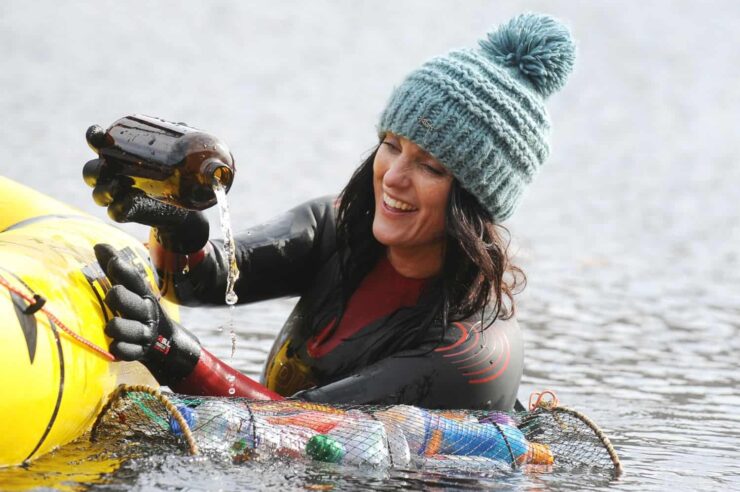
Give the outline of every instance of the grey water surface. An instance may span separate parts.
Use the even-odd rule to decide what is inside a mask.
[[[0,2],[0,173],[60,199],[102,218],[81,178],[81,165],[94,156],[83,141],[86,127],[137,112],[190,123],[218,135],[229,144],[239,167],[229,198],[235,228],[255,224],[312,197],[338,192],[375,141],[375,122],[395,83],[424,60],[453,48],[473,45],[489,28],[524,10],[550,13],[568,22],[579,44],[577,67],[565,89],[551,98],[552,153],[515,217],[508,223],[518,264],[525,269],[530,283],[519,298],[519,319],[526,337],[526,367],[519,397],[547,388],[556,390],[561,401],[586,413],[610,435],[627,472],[619,479],[600,473],[443,476],[280,463],[226,466],[173,453],[133,462],[116,471],[72,473],[60,465],[69,449],[29,467],[4,486],[120,490],[230,490],[274,487],[320,489],[390,488],[556,490],[740,490],[740,161],[740,4],[733,1],[395,1],[295,1],[65,2]],[[230,328],[238,334],[233,364],[248,374],[258,375],[274,337],[295,300],[281,300],[233,309],[185,309],[182,319],[216,355],[231,358]],[[123,228],[144,241],[147,229],[129,224]],[[216,211],[209,211],[214,236],[219,234]]]

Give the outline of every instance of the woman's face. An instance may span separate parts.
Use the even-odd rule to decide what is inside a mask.
[[[380,243],[391,248],[407,248],[418,249],[441,248],[444,238],[446,208],[453,178],[451,173],[438,161],[414,143],[403,137],[387,133],[376,154],[373,167],[374,175],[375,214],[373,224],[373,234]]]

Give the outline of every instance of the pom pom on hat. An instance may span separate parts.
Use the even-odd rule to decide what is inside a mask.
[[[480,43],[482,50],[498,64],[518,69],[519,76],[531,84],[543,97],[547,97],[564,85],[573,67],[575,59],[575,45],[567,28],[555,19],[545,15],[528,13],[517,16],[487,35]]]

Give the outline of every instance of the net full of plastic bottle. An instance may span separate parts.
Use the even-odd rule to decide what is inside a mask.
[[[234,181],[235,166],[233,157],[224,143],[211,135],[181,123],[174,123],[162,119],[140,115],[132,115],[116,120],[106,131],[97,125],[90,126],[86,135],[88,143],[101,159],[88,163],[83,170],[83,175],[87,183],[94,188],[96,181],[123,177],[129,184],[144,191],[148,196],[179,207],[196,210],[203,210],[217,204],[213,185],[218,182],[227,192]]]

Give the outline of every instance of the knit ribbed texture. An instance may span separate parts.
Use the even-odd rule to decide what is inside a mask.
[[[491,214],[496,223],[510,217],[519,203],[525,188],[548,156],[549,147],[547,139],[550,125],[544,99],[563,86],[572,68],[575,57],[575,47],[567,28],[552,18],[536,14],[524,14],[516,17],[489,34],[478,49],[462,49],[430,60],[409,75],[393,93],[381,117],[378,130],[381,135],[390,132],[406,137],[431,154],[451,171],[465,189],[472,193]]]

